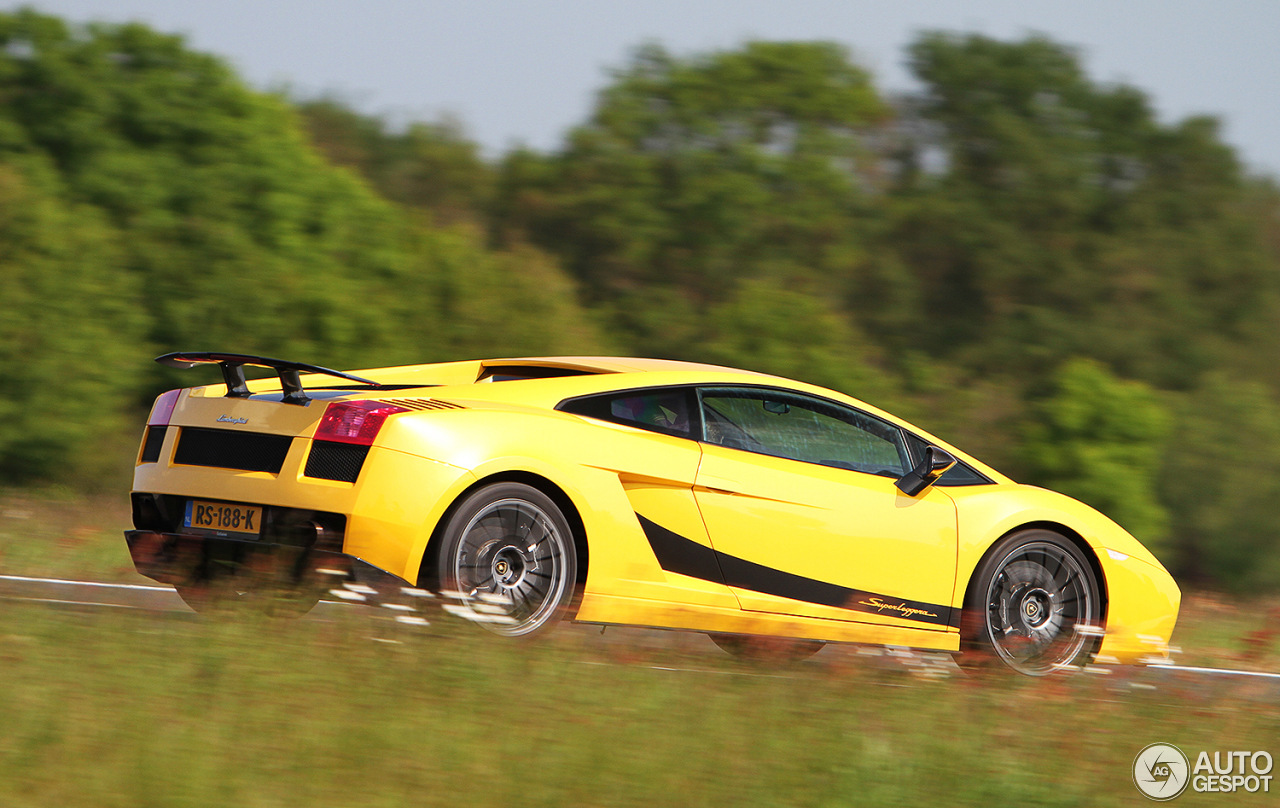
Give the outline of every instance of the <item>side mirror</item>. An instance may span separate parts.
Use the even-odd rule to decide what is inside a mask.
[[[956,459],[946,451],[934,446],[925,446],[922,460],[910,471],[897,480],[895,485],[907,495],[914,497],[922,493],[936,482],[939,478],[956,464]]]

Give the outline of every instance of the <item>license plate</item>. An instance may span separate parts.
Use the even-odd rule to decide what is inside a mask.
[[[262,513],[261,507],[193,500],[189,500],[186,507],[184,523],[186,527],[227,533],[258,534],[260,528]]]

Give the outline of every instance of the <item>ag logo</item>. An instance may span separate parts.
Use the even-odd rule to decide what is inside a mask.
[[[1143,748],[1137,756],[1133,765],[1133,780],[1138,789],[1148,798],[1158,801],[1167,801],[1179,796],[1187,787],[1189,779],[1189,761],[1179,748],[1170,744],[1156,743]]]

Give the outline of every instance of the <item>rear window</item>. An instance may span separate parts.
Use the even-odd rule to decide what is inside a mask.
[[[691,388],[663,388],[631,391],[586,397],[563,402],[558,408],[563,411],[679,437],[693,438],[696,434],[690,415],[696,410],[692,405],[693,393]]]

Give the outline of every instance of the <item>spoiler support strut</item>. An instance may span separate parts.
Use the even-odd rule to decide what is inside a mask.
[[[219,364],[227,390],[226,397],[246,398],[251,395],[243,369],[245,365],[271,368],[276,371],[282,387],[284,403],[306,406],[310,399],[305,393],[300,380],[300,372],[332,376],[376,387],[383,387],[380,383],[338,371],[308,364],[250,355],[204,352],[168,353],[156,358],[156,362],[173,368],[188,369],[201,364]]]

